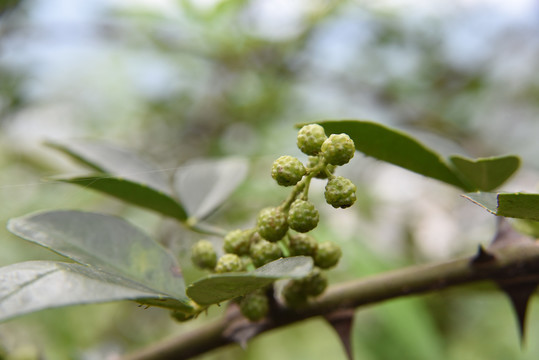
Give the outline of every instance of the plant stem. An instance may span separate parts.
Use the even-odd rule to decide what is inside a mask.
[[[504,284],[513,284],[539,281],[539,247],[533,242],[497,248],[491,252],[493,259],[481,262],[473,262],[476,256],[438,263],[415,266],[388,272],[332,286],[321,296],[303,310],[292,310],[282,307],[278,308],[270,317],[257,323],[249,324],[237,311],[215,322],[203,326],[193,332],[126,356],[121,360],[150,360],[187,359],[234,342],[230,332],[233,325],[251,329],[254,336],[270,330],[312,317],[330,314],[338,310],[354,308],[408,295],[415,295],[473,282],[489,280]]]

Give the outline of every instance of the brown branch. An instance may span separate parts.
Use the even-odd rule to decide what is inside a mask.
[[[337,310],[350,309],[399,297],[424,293],[473,282],[491,280],[501,284],[515,284],[539,281],[539,246],[531,241],[508,244],[504,247],[493,247],[491,251],[487,252],[481,248],[476,256],[445,262],[409,267],[340,284],[331,287],[305,309],[295,311],[282,307],[277,307],[268,318],[256,323],[248,323],[234,306],[222,319],[203,326],[192,332],[125,356],[122,360],[151,360],[186,359],[212,350],[233,342],[242,342],[264,332],[312,317],[331,314]]]

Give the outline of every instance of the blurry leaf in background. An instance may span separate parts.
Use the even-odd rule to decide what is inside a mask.
[[[0,322],[25,314],[45,309],[66,306],[126,300],[146,300],[150,302],[161,303],[165,306],[182,310],[186,309],[182,303],[152,289],[144,287],[142,284],[106,271],[101,271],[95,268],[73,263],[68,263],[49,261],[29,261],[6,266],[0,268]]]
[[[183,206],[174,199],[167,179],[163,176],[163,172],[152,164],[141,159],[134,153],[121,148],[100,142],[82,141],[75,141],[58,143],[49,143],[50,146],[63,152],[79,162],[101,173],[72,177],[57,177],[53,179],[100,191],[136,205],[156,211],[164,215],[173,217],[183,222],[187,218]]]
[[[8,224],[8,230],[22,238],[52,250],[81,264],[93,267],[114,277],[122,279],[130,284],[148,289],[154,292],[177,300],[177,306],[186,310],[191,309],[190,301],[185,294],[185,286],[179,265],[169,252],[138,229],[126,221],[118,217],[100,214],[77,211],[51,211],[32,214],[18,218],[11,219]]]
[[[190,285],[187,289],[188,296],[201,305],[209,305],[225,301],[248,293],[268,285],[276,280],[284,278],[302,278],[309,274],[313,266],[312,257],[298,256],[275,260],[259,268],[252,272],[241,273],[213,274],[199,280]]]
[[[117,198],[131,204],[139,206],[182,221],[186,220],[186,215],[182,206],[173,198],[163,193],[146,186],[143,184],[115,177],[110,177],[106,174],[97,174],[95,175],[87,175],[80,177],[71,177],[67,178],[61,177],[57,177],[51,178],[52,180],[64,182],[99,191]]]
[[[246,160],[241,158],[226,158],[217,160],[198,160],[192,161],[181,167],[176,173],[174,179],[174,188],[189,217],[198,220],[203,220],[219,207],[243,181],[247,174],[248,168],[248,164]]]
[[[457,169],[465,178],[469,182],[478,190],[483,191],[491,191],[503,184],[520,166],[520,160],[518,156],[510,155],[506,156],[472,159],[465,158],[461,156],[451,156],[450,159]]]
[[[107,143],[101,141],[79,140],[64,141],[60,142],[48,142],[47,145],[60,151],[70,156],[78,162],[102,173],[125,179],[142,184],[168,195],[172,194],[167,180],[163,175],[162,170],[158,168],[153,164],[141,158],[132,151]]]

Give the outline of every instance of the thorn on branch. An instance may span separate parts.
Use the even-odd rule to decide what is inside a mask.
[[[344,308],[331,313],[324,316],[327,322],[334,328],[338,335],[346,351],[347,356],[349,360],[353,359],[351,344],[351,338],[352,326],[355,312],[353,308]]]
[[[482,265],[490,263],[496,260],[496,259],[495,255],[486,250],[481,244],[478,247],[478,249],[477,253],[471,260],[471,264],[475,266],[478,265]]]
[[[523,347],[525,342],[525,328],[527,311],[529,304],[529,300],[535,291],[539,283],[535,281],[536,282],[532,282],[521,284],[513,284],[509,285],[498,282],[499,286],[502,290],[509,298],[517,319],[521,344]]]

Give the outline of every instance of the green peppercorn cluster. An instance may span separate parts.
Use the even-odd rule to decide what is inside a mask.
[[[223,245],[223,255],[219,257],[211,242],[203,239],[193,246],[191,256],[193,262],[197,267],[219,273],[250,271],[285,256],[311,256],[315,266],[310,275],[302,279],[292,280],[283,288],[282,297],[289,307],[299,307],[306,303],[310,297],[319,296],[327,286],[327,278],[323,271],[336,266],[342,254],[338,245],[332,242],[319,243],[308,233],[318,226],[319,214],[314,204],[308,200],[309,185],[313,178],[324,179],[327,183],[325,189],[325,198],[327,203],[336,208],[346,208],[352,206],[356,199],[356,187],[351,181],[343,177],[334,175],[335,168],[349,162],[355,152],[354,143],[347,134],[333,134],[328,137],[321,125],[311,124],[300,128],[297,137],[297,146],[304,154],[309,155],[307,164],[292,156],[285,155],[276,159],[272,166],[271,175],[278,185],[292,188],[290,195],[279,206],[263,208],[258,214],[254,228],[244,230],[240,229],[233,230],[225,235]],[[258,290],[237,299],[242,314],[252,321],[257,321],[265,317],[269,309],[269,300],[265,292]]]

